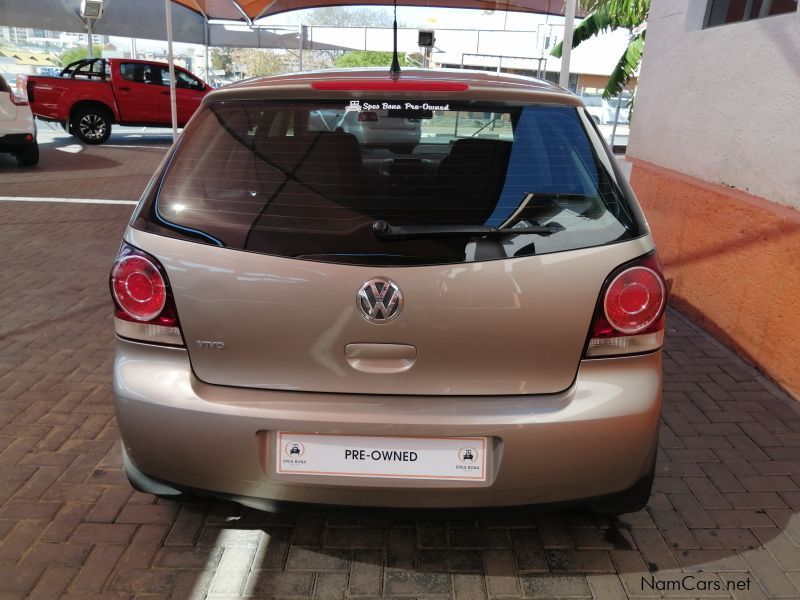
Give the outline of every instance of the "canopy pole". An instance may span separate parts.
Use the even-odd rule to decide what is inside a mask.
[[[566,0],[566,9],[565,16],[564,35],[562,43],[562,48],[561,67],[559,81],[559,85],[565,89],[569,89],[570,61],[573,42],[574,22],[576,11],[577,0]]]
[[[303,59],[304,39],[306,32],[305,26],[301,24],[299,27],[299,37],[300,41],[299,46],[299,70],[301,73],[304,69]]]
[[[93,46],[92,41],[93,43],[92,25],[92,21],[91,17],[86,19],[87,25],[88,49],[88,58],[93,58]]]
[[[204,15],[205,21],[204,35],[205,57],[205,79],[207,83],[211,84],[210,70],[209,47],[209,23],[207,15]]]
[[[173,36],[171,6],[171,0],[165,0],[165,7],[168,49],[169,81],[170,106],[173,137],[173,144],[177,139],[177,113],[176,98],[175,75],[173,48]]]

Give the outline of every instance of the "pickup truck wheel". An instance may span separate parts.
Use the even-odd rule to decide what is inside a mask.
[[[39,150],[38,143],[34,142],[32,145],[28,146],[16,153],[17,162],[22,166],[34,166],[38,164],[39,160]]]
[[[111,133],[111,119],[107,112],[100,108],[88,107],[79,109],[74,113],[70,119],[70,123],[73,134],[86,144],[94,145],[101,144],[107,141]]]

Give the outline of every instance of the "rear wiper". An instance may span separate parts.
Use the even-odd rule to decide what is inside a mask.
[[[453,225],[424,225],[394,226],[383,220],[376,220],[372,227],[374,235],[380,240],[405,240],[427,238],[456,237],[471,236],[479,237],[490,236],[502,236],[526,234],[533,234],[546,236],[564,230],[563,226],[557,223],[548,226],[518,227],[505,229],[489,226]]]

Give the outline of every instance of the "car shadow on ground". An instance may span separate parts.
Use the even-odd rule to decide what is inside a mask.
[[[31,167],[19,166],[15,158],[10,154],[0,154],[0,173],[15,173],[34,176],[39,175],[44,171],[49,172],[70,172],[103,170],[118,167],[123,163],[106,156],[93,152],[89,153],[77,141],[67,144],[40,143],[40,159],[38,165]]]
[[[583,510],[543,510],[532,508],[476,511],[453,518],[444,512],[398,513],[387,509],[287,509],[277,513],[263,512],[226,502],[194,500],[190,502],[158,501],[179,509],[177,523],[204,523],[191,532],[182,528],[172,530],[152,563],[156,569],[192,563],[195,573],[191,596],[226,594],[262,597],[323,595],[322,590],[366,597],[442,595],[466,596],[601,597],[610,590],[629,595],[656,595],[677,580],[702,592],[712,591],[726,598],[725,589],[763,588],[768,597],[794,597],[796,587],[783,571],[798,568],[797,556],[791,556],[798,532],[798,516],[792,509],[754,510],[747,514],[750,523],[734,523],[733,508],[726,516],[715,514],[719,522],[687,524],[678,509],[661,506],[663,492],[654,492],[653,505],[641,512],[606,518]],[[119,578],[110,589],[133,591],[119,586]],[[185,546],[175,543],[181,535]]]

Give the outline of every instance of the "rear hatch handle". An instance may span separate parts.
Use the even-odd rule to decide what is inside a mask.
[[[352,343],[345,346],[345,356],[348,363],[353,369],[367,373],[380,374],[399,373],[407,371],[413,366],[417,356],[417,350],[414,346],[403,344],[375,343]]]

